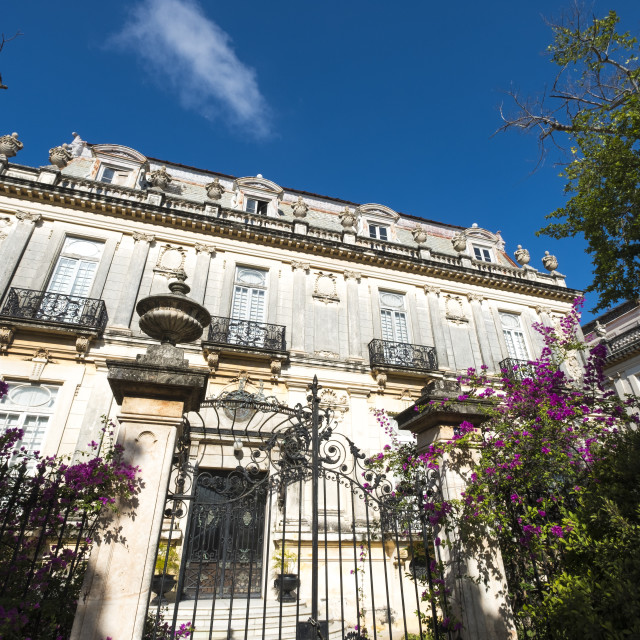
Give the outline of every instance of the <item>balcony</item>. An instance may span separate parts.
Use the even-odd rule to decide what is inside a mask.
[[[640,351],[640,327],[636,326],[606,341],[607,345],[607,359],[606,361],[608,365],[614,362],[630,357]]]
[[[513,381],[517,380],[520,381],[526,378],[535,378],[535,367],[526,360],[511,358],[506,358],[499,363],[499,369],[505,372],[506,377]]]
[[[16,325],[30,325],[57,330],[95,334],[102,333],[107,324],[107,314],[105,304],[103,300],[63,294],[11,287],[0,312],[0,322],[10,323]]]
[[[413,372],[420,373],[437,370],[438,366],[436,351],[434,347],[375,339],[369,343],[370,366],[374,369],[404,370],[408,373]]]
[[[230,318],[213,316],[207,338],[201,342],[212,374],[218,367],[220,355],[228,356],[236,359],[240,357],[266,360],[270,361],[272,378],[275,382],[280,375],[282,363],[288,360],[288,355],[285,338],[286,326]]]

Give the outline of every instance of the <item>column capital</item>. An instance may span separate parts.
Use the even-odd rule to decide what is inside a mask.
[[[207,253],[211,255],[215,253],[216,251],[216,247],[212,245],[209,245],[198,243],[195,246],[195,248],[196,254],[205,253]]]
[[[296,261],[292,261],[291,263],[292,271],[300,270],[306,272],[310,271],[310,263],[306,262]]]
[[[442,293],[441,292],[440,288],[436,287],[433,285],[426,285],[425,284],[424,289],[425,294],[433,294],[437,296],[438,296]]]
[[[476,293],[467,293],[467,299],[471,302],[479,302],[479,303],[483,302],[485,298],[481,295]]]
[[[145,242],[150,244],[155,241],[155,236],[152,234],[147,234],[138,232],[134,232],[132,235],[134,242]]]
[[[352,280],[357,282],[361,280],[362,276],[360,272],[356,271],[347,270],[345,271],[344,272],[344,276],[345,280],[349,281]]]
[[[19,210],[15,214],[16,218],[22,223],[28,223],[35,224],[42,219],[42,215],[37,213],[28,212]]]

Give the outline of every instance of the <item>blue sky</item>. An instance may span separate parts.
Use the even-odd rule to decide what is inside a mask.
[[[568,2],[548,0],[460,0],[456,3],[355,1],[192,2],[188,0],[154,0],[102,3],[4,0],[0,10],[0,30],[8,36],[19,29],[25,35],[7,44],[0,54],[0,71],[9,90],[0,93],[0,134],[18,131],[25,147],[15,160],[27,165],[46,165],[48,148],[70,140],[73,130],[92,143],[122,143],[150,156],[240,176],[260,174],[282,185],[354,201],[381,203],[401,212],[467,226],[475,222],[491,231],[501,230],[511,256],[518,243],[529,249],[537,269],[545,249],[555,254],[569,286],[583,289],[591,280],[591,265],[582,240],[557,241],[533,235],[544,223],[544,215],[563,204],[563,182],[552,156],[535,172],[539,152],[534,137],[509,133],[491,137],[500,124],[498,109],[510,85],[532,94],[551,82],[555,70],[544,54],[551,35],[542,18],[558,15]],[[640,34],[640,1],[611,0],[592,4],[596,14],[617,10],[625,28]]]

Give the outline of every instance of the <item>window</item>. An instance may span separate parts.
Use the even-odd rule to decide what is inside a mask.
[[[253,269],[245,267],[237,267],[229,327],[229,343],[260,347],[264,346],[266,335],[266,328],[264,324],[265,312],[267,271]]]
[[[20,429],[24,432],[21,440],[18,444],[17,449],[23,447],[29,453],[41,451],[45,441],[49,424],[52,418],[59,389],[58,387],[49,385],[31,384],[9,382],[9,392],[0,401],[0,432],[4,433],[7,429]]]
[[[474,245],[473,246],[474,256],[476,260],[488,262],[493,262],[490,248]]]
[[[405,343],[409,343],[404,297],[404,295],[387,292],[380,292],[380,304],[382,339],[388,341]]]
[[[100,178],[100,181],[109,184],[124,186],[128,185],[131,172],[129,170],[112,168],[112,167],[105,166],[102,170]]]
[[[102,242],[72,237],[67,237],[49,282],[38,313],[38,317],[47,320],[58,320],[66,322],[72,322],[80,320],[84,306],[84,301],[79,299],[89,297],[96,271],[104,246]]]
[[[369,237],[375,239],[386,241],[389,239],[389,228],[386,226],[374,224],[369,224]]]
[[[269,202],[252,198],[246,198],[245,210],[250,213],[262,215],[267,215],[268,207]]]
[[[523,360],[528,360],[529,356],[523,332],[521,327],[519,315],[507,313],[500,313],[500,319],[509,357],[514,359]]]

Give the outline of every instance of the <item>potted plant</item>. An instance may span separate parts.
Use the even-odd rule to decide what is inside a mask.
[[[278,594],[278,600],[282,602],[291,602],[296,600],[296,596],[292,592],[299,587],[300,581],[297,573],[298,557],[294,551],[287,550],[283,541],[278,549],[277,548],[272,557],[272,567],[276,577],[274,583],[274,587]]]
[[[152,579],[151,587],[153,592],[157,594],[156,598],[150,603],[153,605],[168,603],[164,595],[169,592],[175,587],[176,581],[176,577],[180,568],[180,560],[179,555],[175,547],[171,545],[167,548],[167,542],[160,542],[155,565],[155,574]]]

